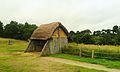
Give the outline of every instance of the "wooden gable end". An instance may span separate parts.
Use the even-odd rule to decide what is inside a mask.
[[[52,37],[58,37],[60,34],[60,38],[61,37],[67,38],[67,36],[65,32],[60,28],[59,29],[55,29],[57,30],[53,33]]]

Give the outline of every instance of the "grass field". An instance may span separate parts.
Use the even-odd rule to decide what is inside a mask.
[[[86,62],[90,63],[103,65],[110,68],[115,68],[120,69],[120,61],[113,61],[105,59],[100,59],[92,58],[94,59],[90,58],[86,58],[74,55],[64,54],[53,54],[55,55],[50,55],[50,57],[62,58],[72,60],[83,62]]]
[[[39,57],[40,56],[34,53],[25,53],[23,52],[26,48],[28,44],[28,42],[18,40],[10,39],[0,38],[0,72],[105,72],[103,71],[96,70],[92,69],[89,69],[81,67],[69,65],[60,63],[58,63],[46,60]],[[8,45],[8,40],[12,40],[13,41],[13,45]]]
[[[66,48],[63,52],[68,54],[79,55],[80,52],[82,55],[82,56],[87,57],[91,57],[92,52],[94,49],[94,57],[98,58],[102,58],[106,59],[104,58],[109,59],[116,60],[120,60],[120,46],[105,45],[95,45],[83,44],[69,43],[68,48]],[[81,53],[80,51],[81,49]]]

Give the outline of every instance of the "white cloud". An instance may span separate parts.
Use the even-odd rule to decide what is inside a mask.
[[[86,29],[97,30],[104,28],[111,28],[114,24],[120,25],[120,3],[119,5],[120,1],[118,0],[0,0],[0,18],[3,22],[7,23],[11,20],[15,20],[19,22],[26,22],[26,21],[31,23],[35,23],[39,25],[42,23],[46,23],[55,21],[59,21],[63,23],[69,30],[82,30]]]

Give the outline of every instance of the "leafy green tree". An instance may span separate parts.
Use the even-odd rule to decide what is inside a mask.
[[[11,21],[9,25],[8,23],[5,27],[4,32],[4,37],[13,38],[18,39],[25,40],[29,39],[32,33],[37,27],[36,25],[32,24],[32,25],[27,23],[27,22],[24,24],[17,24],[19,23],[15,21]]]
[[[116,44],[119,45],[120,45],[120,25],[117,29],[116,33],[118,34],[116,35],[115,36]]]
[[[24,24],[20,24],[22,23],[18,24],[18,27],[19,31],[18,29],[17,39],[19,39],[23,40],[24,38],[23,34]]]
[[[31,25],[26,22],[24,27],[23,30],[23,34],[24,40],[25,40],[29,39],[34,30],[38,27],[37,26],[33,24]]]
[[[90,34],[83,34],[85,35],[80,35],[79,39],[79,43],[91,44],[92,43],[91,36]]]
[[[110,28],[109,30],[108,28],[106,31],[107,34],[110,34],[111,32]]]
[[[84,34],[91,34],[92,32],[88,29],[82,31],[79,33]]]
[[[118,28],[118,26],[116,24],[113,28],[113,34],[115,34],[117,32]]]
[[[99,45],[105,45],[105,38],[103,37],[94,36],[93,39],[94,40],[94,44]]]
[[[0,20],[0,36],[3,36],[3,32],[4,34],[3,29],[3,24]]]
[[[18,25],[18,22],[14,21],[11,21],[9,25],[8,23],[5,27],[4,32],[4,36],[10,38],[16,38],[18,33],[19,29],[17,25]]]
[[[93,34],[91,34],[91,31],[87,29],[88,30],[84,30],[80,32],[78,31],[75,33],[71,32],[72,37],[74,42],[79,43],[92,44],[107,45],[120,45],[120,26],[115,25],[112,30],[110,29],[102,29],[101,31],[99,30],[93,32]]]
[[[73,42],[73,38],[75,34],[75,32],[74,31],[70,31],[68,40],[69,42]]]
[[[98,31],[94,31],[93,34],[93,35],[98,36],[102,35],[101,34],[101,31],[99,29]]]
[[[91,40],[91,34],[90,36],[91,32],[89,29],[85,29],[87,30],[84,30],[80,32],[79,33],[77,36],[78,38],[77,39],[79,43],[81,43],[90,44],[94,42]]]

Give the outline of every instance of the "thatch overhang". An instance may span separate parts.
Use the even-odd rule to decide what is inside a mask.
[[[52,36],[52,35],[56,29],[60,27],[66,34],[68,37],[69,34],[66,28],[59,22],[52,22],[52,23],[40,25],[41,26],[37,28],[33,33],[30,39],[39,40],[46,40],[51,38]]]

